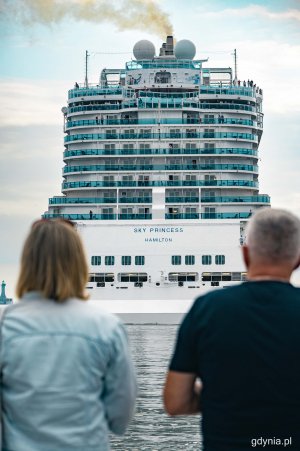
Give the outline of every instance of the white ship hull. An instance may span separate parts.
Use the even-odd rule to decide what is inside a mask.
[[[127,323],[178,323],[189,309],[195,298],[213,289],[217,289],[239,283],[239,280],[222,280],[229,274],[244,274],[245,269],[241,260],[240,241],[240,221],[224,221],[220,225],[218,221],[168,223],[164,221],[148,224],[126,223],[124,222],[105,224],[94,221],[90,222],[84,221],[78,223],[78,229],[83,238],[90,263],[94,255],[100,258],[97,265],[91,265],[90,270],[92,275],[113,275],[113,281],[99,283],[95,281],[87,284],[91,301],[105,310],[118,315]],[[147,274],[147,280],[141,284],[121,281],[122,274]],[[175,274],[188,274],[196,280],[177,281]],[[115,257],[114,265],[106,266],[104,258],[111,255]],[[221,265],[214,264],[216,255],[224,255],[225,263]],[[131,265],[122,266],[122,256],[131,256]],[[136,256],[144,256],[144,265],[138,266],[134,264]],[[210,265],[202,264],[202,255],[213,257]],[[194,256],[194,265],[185,265],[186,255]],[[202,280],[208,277],[213,274],[222,279],[216,282]],[[173,265],[171,260],[174,255],[181,257],[181,264]]]

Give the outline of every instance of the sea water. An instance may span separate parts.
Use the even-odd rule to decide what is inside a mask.
[[[172,352],[178,326],[166,325],[126,325],[131,349],[137,373],[138,383],[138,394],[135,415],[124,437],[111,436],[111,448],[115,451],[161,451],[165,450],[180,451],[196,451],[200,449],[201,440],[200,435],[200,415],[171,417],[164,413],[162,398],[162,391],[169,362]]]

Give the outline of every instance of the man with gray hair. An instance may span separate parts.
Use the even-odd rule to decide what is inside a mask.
[[[300,289],[290,284],[291,273],[300,265],[300,219],[285,210],[266,208],[258,210],[250,220],[246,232],[246,243],[242,249],[244,261],[247,268],[247,282],[221,290],[216,290],[198,298],[181,324],[173,357],[170,364],[164,391],[165,410],[171,415],[202,413],[203,451],[245,451],[254,448],[269,450],[280,449],[300,450]]]

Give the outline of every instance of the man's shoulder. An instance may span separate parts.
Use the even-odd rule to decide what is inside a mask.
[[[233,301],[238,298],[245,293],[245,284],[244,283],[233,286],[215,289],[196,298],[194,306],[200,308],[206,305],[215,305],[220,303],[224,303]]]

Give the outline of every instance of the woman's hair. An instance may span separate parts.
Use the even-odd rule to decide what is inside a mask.
[[[85,287],[88,280],[88,266],[82,242],[78,233],[75,229],[73,223],[60,219],[49,220],[43,219],[33,223],[32,227],[24,245],[21,260],[21,267],[16,289],[16,293],[19,298],[29,291],[38,291],[42,293],[45,298],[49,298],[59,301],[63,301],[71,297],[76,297],[82,299],[87,299],[85,292]]]

